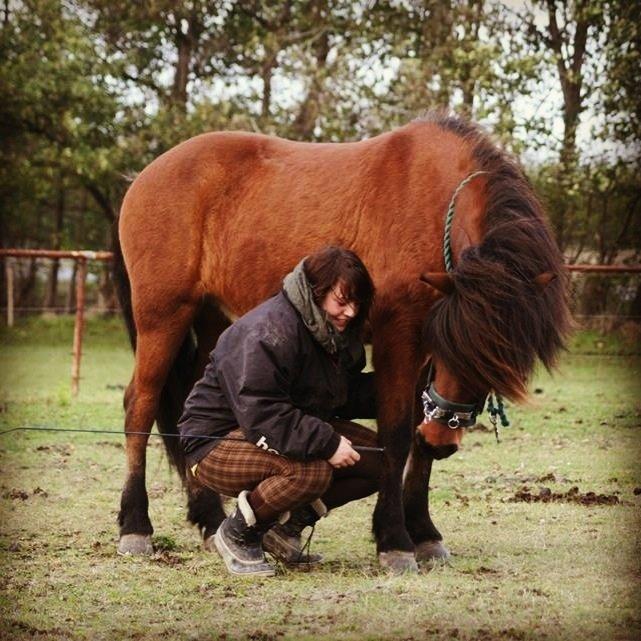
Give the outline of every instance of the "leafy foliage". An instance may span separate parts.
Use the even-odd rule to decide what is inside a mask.
[[[638,98],[641,31],[633,3],[610,0],[539,0],[532,5],[482,0],[378,0],[281,0],[272,4],[246,0],[190,0],[131,3],[120,0],[14,0],[0,8],[0,126],[3,162],[0,184],[3,242],[10,246],[51,246],[58,222],[62,219],[61,247],[105,247],[109,228],[130,179],[156,156],[187,137],[213,128],[261,131],[301,140],[357,140],[403,123],[431,108],[460,111],[490,127],[498,139],[522,158],[546,198],[559,241],[570,257],[590,247],[604,260],[613,260],[619,250],[636,245],[639,224],[638,165],[641,115]]]

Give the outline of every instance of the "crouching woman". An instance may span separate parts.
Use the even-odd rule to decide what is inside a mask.
[[[236,510],[224,520],[212,539],[231,574],[263,576],[274,575],[274,568],[265,558],[264,551],[290,564],[319,562],[320,556],[302,553],[301,532],[332,509],[377,491],[381,464],[381,453],[354,449],[377,447],[376,435],[371,430],[345,419],[375,417],[374,373],[361,373],[366,361],[361,334],[375,291],[367,269],[355,253],[340,247],[328,247],[305,258],[284,280],[281,291],[233,323],[220,337],[203,375],[188,396],[179,427],[190,471],[200,483],[227,496],[239,496]]]

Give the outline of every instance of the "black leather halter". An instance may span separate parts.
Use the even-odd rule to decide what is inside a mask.
[[[477,415],[483,412],[487,396],[485,396],[478,402],[469,404],[450,401],[439,395],[434,388],[434,370],[433,363],[430,361],[427,384],[425,389],[422,394],[422,398],[425,418],[425,422],[433,421],[435,420],[453,429],[473,426],[476,422]]]

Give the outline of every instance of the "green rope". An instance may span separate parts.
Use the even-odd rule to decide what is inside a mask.
[[[490,420],[493,426],[496,439],[498,444],[500,442],[498,424],[499,418],[500,420],[501,427],[507,427],[510,425],[502,398],[498,393],[489,392],[487,404],[487,409],[490,416]],[[496,399],[496,404],[495,406],[494,399]]]
[[[496,400],[496,405],[494,405],[494,401],[491,393],[488,398],[488,411],[494,419],[500,418],[501,423],[502,427],[508,427],[510,424],[505,411],[505,407],[502,398],[498,393],[494,393]]]
[[[487,171],[476,171],[465,178],[457,187],[451,199],[447,212],[445,221],[444,232],[443,252],[446,269],[450,273],[453,269],[453,263],[451,247],[451,229],[455,211],[456,200],[459,194],[471,180],[480,175],[487,174]]]
[[[459,183],[453,194],[448,207],[445,220],[444,230],[443,251],[444,261],[447,272],[453,272],[453,261],[451,243],[451,231],[455,210],[456,200],[461,191],[477,176],[489,173],[490,172],[479,170],[471,174]],[[493,425],[497,442],[500,442],[498,427],[498,418],[502,427],[508,427],[510,423],[507,417],[502,397],[497,393],[491,391],[488,397],[487,409],[490,415],[490,419]]]

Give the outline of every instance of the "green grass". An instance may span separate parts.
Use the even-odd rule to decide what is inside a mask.
[[[640,357],[566,354],[555,377],[537,373],[530,405],[509,408],[512,427],[503,431],[503,442],[497,446],[491,433],[479,429],[468,432],[461,452],[435,465],[431,485],[432,514],[454,556],[448,565],[423,566],[418,576],[390,577],[379,569],[370,532],[373,498],[338,509],[317,526],[312,547],[325,555],[325,563],[310,573],[280,568],[277,578],[251,581],[228,577],[218,556],[202,551],[196,530],[185,521],[186,499],[157,439],[149,441],[147,479],[157,552],[150,560],[115,556],[117,508],[126,468],[121,436],[19,432],[0,437],[0,639],[328,639],[488,639],[640,639],[641,497],[633,492],[641,486],[641,403],[639,399]],[[0,332],[0,428],[28,425],[122,429],[122,389],[130,379],[132,359],[120,321],[90,321],[85,342],[80,395],[74,400],[69,394],[71,324],[55,319]],[[571,488],[618,496],[619,504],[589,506],[568,502],[528,503],[511,501],[524,486],[537,495],[542,486],[560,494]]]

